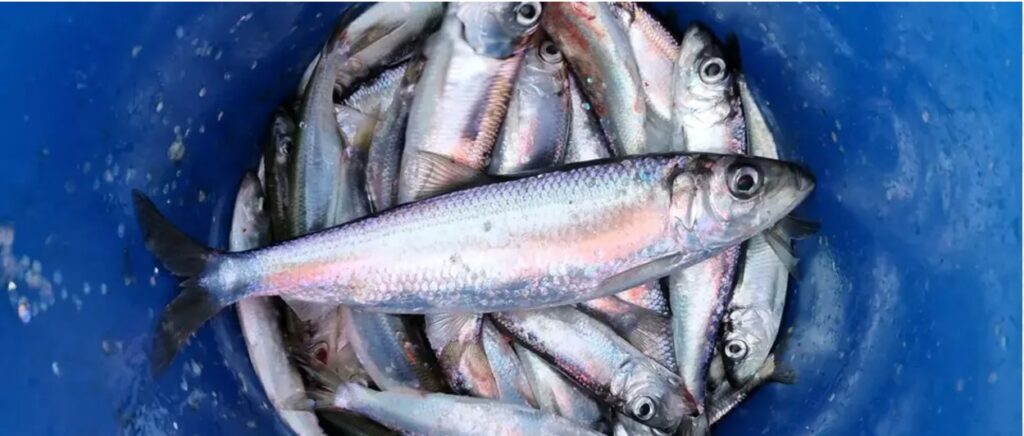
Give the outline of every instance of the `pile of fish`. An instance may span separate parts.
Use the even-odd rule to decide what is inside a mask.
[[[795,261],[791,240],[814,232],[815,225],[788,215],[815,187],[812,176],[795,164],[779,161],[775,141],[734,60],[706,27],[691,24],[678,40],[636,3],[385,3],[351,8],[302,79],[295,102],[286,102],[274,115],[258,173],[247,174],[238,190],[228,252],[205,247],[171,225],[143,195],[135,192],[136,212],[147,247],[170,272],[183,278],[180,292],[162,314],[151,355],[155,371],[163,370],[199,326],[224,308],[236,304],[252,363],[269,398],[287,425],[298,434],[701,434],[764,381],[785,379],[772,354]]]

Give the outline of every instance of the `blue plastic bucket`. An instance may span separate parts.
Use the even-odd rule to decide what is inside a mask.
[[[745,73],[776,128],[783,158],[805,163],[817,176],[819,188],[799,212],[823,223],[819,237],[799,243],[802,274],[787,307],[781,356],[799,377],[795,386],[766,385],[727,417],[717,429],[720,434],[1018,434],[1021,417],[1021,6],[1017,4],[658,4],[652,9],[676,32],[691,20],[702,20],[721,35],[737,34]],[[147,354],[156,316],[177,290],[167,273],[154,274],[155,261],[143,248],[130,206],[130,188],[150,193],[170,219],[191,234],[223,247],[234,191],[244,170],[254,167],[272,109],[295,89],[300,73],[325,39],[343,5],[259,4],[0,5],[0,132],[0,253],[10,307],[0,310],[0,432],[7,434],[271,434],[281,429],[249,367],[233,311],[227,311],[197,334],[163,377],[151,379]]]

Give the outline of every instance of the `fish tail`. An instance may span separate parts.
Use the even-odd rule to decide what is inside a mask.
[[[133,191],[133,199],[137,217],[147,249],[174,275],[187,278],[181,283],[181,292],[167,306],[162,314],[154,339],[151,358],[153,374],[158,374],[163,372],[185,342],[202,324],[224,308],[241,298],[233,283],[220,280],[210,280],[208,276],[217,271],[227,255],[197,242],[176,228],[159,212],[151,201],[138,191]]]

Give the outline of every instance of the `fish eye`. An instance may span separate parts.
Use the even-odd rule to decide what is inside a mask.
[[[326,342],[320,341],[310,347],[310,354],[314,360],[318,363],[322,365],[327,365],[328,356],[328,351]]]
[[[541,14],[542,5],[538,2],[522,2],[515,8],[516,19],[517,23],[524,26],[532,26],[538,21]]]
[[[632,415],[637,419],[641,421],[647,421],[654,417],[655,411],[654,401],[648,397],[644,396],[638,398],[632,402],[630,407]]]
[[[725,77],[726,66],[724,60],[718,57],[712,57],[703,61],[699,69],[700,79],[707,84],[715,84],[721,82]]]
[[[725,356],[731,359],[741,359],[747,355],[748,351],[748,346],[744,341],[740,340],[732,340],[727,342],[724,349]]]
[[[554,64],[562,61],[562,55],[560,51],[554,43],[550,41],[544,41],[541,45],[539,49],[541,59],[546,62]]]
[[[757,194],[762,185],[762,179],[760,171],[755,166],[745,165],[738,165],[730,169],[729,188],[730,192],[735,199],[744,200],[751,198]]]

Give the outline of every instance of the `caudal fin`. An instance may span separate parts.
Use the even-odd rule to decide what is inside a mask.
[[[163,372],[186,340],[205,322],[222,309],[234,302],[230,297],[231,289],[210,289],[201,276],[220,260],[221,253],[197,242],[176,228],[162,216],[151,201],[138,191],[133,191],[133,199],[137,217],[147,249],[173,274],[187,278],[181,283],[182,291],[164,310],[155,334],[151,356],[154,375]]]

